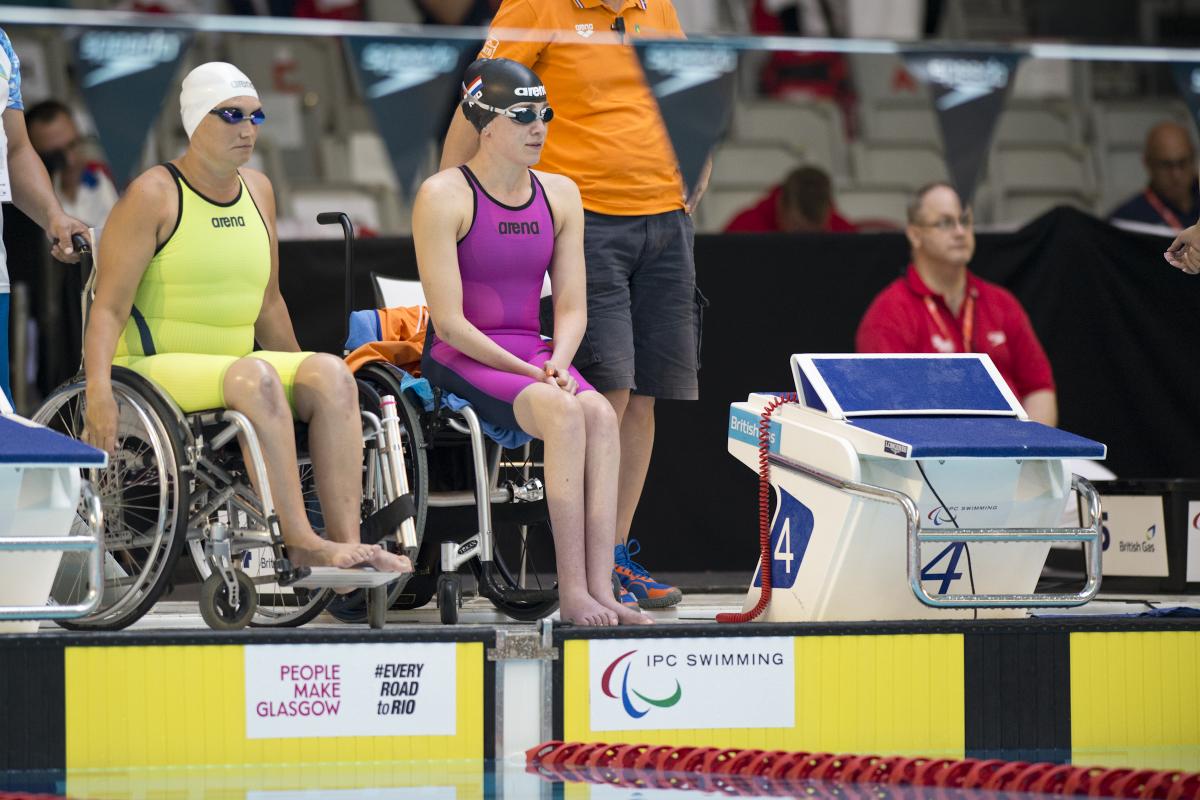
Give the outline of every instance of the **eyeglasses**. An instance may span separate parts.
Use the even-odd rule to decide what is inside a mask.
[[[248,119],[254,126],[262,125],[266,118],[263,109],[259,108],[253,111],[248,114],[240,109],[232,107],[212,109],[209,113],[218,117],[227,124],[236,125]]]
[[[944,216],[932,222],[926,223],[915,222],[913,224],[919,227],[924,227],[933,228],[941,232],[951,232],[960,226],[964,229],[971,229],[973,226],[973,214],[970,212],[965,212],[958,217]]]
[[[475,98],[470,98],[470,103],[484,110],[513,119],[517,124],[528,125],[539,119],[545,123],[549,123],[554,117],[554,110],[549,106],[544,107],[540,111],[530,106],[525,106],[515,109],[511,108],[503,109],[488,105]]]
[[[1154,169],[1165,170],[1188,171],[1194,168],[1195,160],[1191,156],[1186,158],[1173,160],[1163,159],[1152,159],[1148,162],[1150,167]]]

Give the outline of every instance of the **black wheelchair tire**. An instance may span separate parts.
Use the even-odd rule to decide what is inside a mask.
[[[105,611],[80,619],[55,621],[59,626],[68,630],[93,631],[112,631],[124,629],[145,615],[161,597],[173,580],[175,570],[185,543],[189,506],[189,491],[183,469],[184,463],[185,442],[190,442],[190,436],[177,410],[163,399],[165,393],[139,374],[123,367],[113,366],[111,376],[114,394],[124,392],[137,396],[155,412],[161,425],[174,462],[176,480],[174,517],[170,523],[163,561],[157,575],[140,600],[114,617],[106,616]],[[85,387],[83,376],[79,375],[59,388],[48,397],[34,416],[34,420],[46,425],[50,420],[44,416],[53,403],[59,401],[68,402],[71,394],[82,394]]]

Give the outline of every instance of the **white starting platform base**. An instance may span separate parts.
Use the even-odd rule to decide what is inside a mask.
[[[770,481],[776,503],[770,537],[772,596],[762,621],[841,621],[1023,616],[1028,607],[1081,605],[1100,588],[1100,517],[1098,497],[1087,482],[1072,478],[1064,459],[1103,459],[1107,449],[1102,444],[1031,421],[985,354],[953,355],[798,355],[791,357],[798,399],[775,408],[769,422]],[[1089,579],[1081,593],[1062,595],[1033,594],[1052,541],[1082,544],[1089,550]],[[758,393],[730,407],[728,452],[752,469],[759,471],[759,427],[764,409],[781,395]],[[1074,484],[1087,504],[1089,528],[1057,528]],[[745,610],[755,606],[760,595],[761,562],[745,601]]]
[[[0,408],[0,632],[36,632],[39,619],[65,619],[90,613],[100,601],[103,563],[101,506],[81,477],[80,468],[102,468],[107,460],[105,453],[19,417],[4,414]],[[86,553],[88,558],[80,560],[79,586],[90,585],[91,589],[78,605],[46,606],[63,552]],[[81,492],[86,500],[81,507]]]

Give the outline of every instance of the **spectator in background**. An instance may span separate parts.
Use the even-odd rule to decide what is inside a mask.
[[[946,183],[933,183],[917,191],[909,205],[907,233],[913,257],[905,276],[894,281],[874,299],[859,325],[855,347],[862,353],[939,353],[976,352],[988,355],[1031,419],[1052,426],[1057,424],[1056,394],[1050,364],[1019,301],[1008,290],[979,278],[966,269],[975,247],[972,211],[964,208],[956,191]]]
[[[54,185],[56,193],[65,213],[93,227],[102,227],[112,207],[118,199],[118,193],[106,166],[98,162],[87,160],[83,141],[70,109],[58,100],[45,100],[26,110],[25,117],[30,143],[41,158]]]
[[[811,98],[827,99],[837,104],[842,113],[847,136],[854,138],[857,128],[857,97],[850,76],[849,60],[841,53],[797,52],[773,52],[764,65],[760,78],[760,90],[764,96],[788,100]],[[765,35],[799,35],[809,37],[843,37],[846,29],[846,3],[842,0],[754,0],[752,25],[753,33]]]
[[[87,234],[86,225],[64,213],[55,195],[45,168],[30,144],[25,124],[20,76],[20,63],[6,33],[0,28],[0,86],[4,91],[3,122],[0,139],[7,156],[0,170],[7,191],[13,203],[42,229],[51,243],[51,254],[60,261],[75,262],[80,258],[72,246],[71,237],[76,233]],[[0,242],[0,393],[6,397],[0,404],[0,408],[5,408],[11,400],[9,393],[8,335],[9,331],[9,283],[6,265],[6,252]]]
[[[1163,122],[1154,126],[1147,135],[1143,153],[1143,161],[1149,180],[1145,189],[1115,209],[1110,215],[1110,222],[1127,221],[1169,227],[1177,233],[1195,221],[1200,203],[1200,190],[1197,183],[1196,152],[1187,129],[1175,122]]]
[[[489,24],[500,4],[500,0],[414,0],[422,15],[424,24],[435,24],[465,26],[485,26]]]
[[[761,201],[737,214],[726,226],[725,232],[843,233],[857,231],[857,227],[837,213],[834,205],[831,180],[823,170],[812,166],[804,166],[793,170],[781,184],[773,188]]]

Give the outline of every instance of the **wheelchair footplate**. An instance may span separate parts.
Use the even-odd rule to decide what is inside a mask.
[[[373,569],[324,567],[311,567],[309,575],[292,583],[291,587],[312,589],[321,588],[371,588],[388,584],[410,573],[382,572]]]

